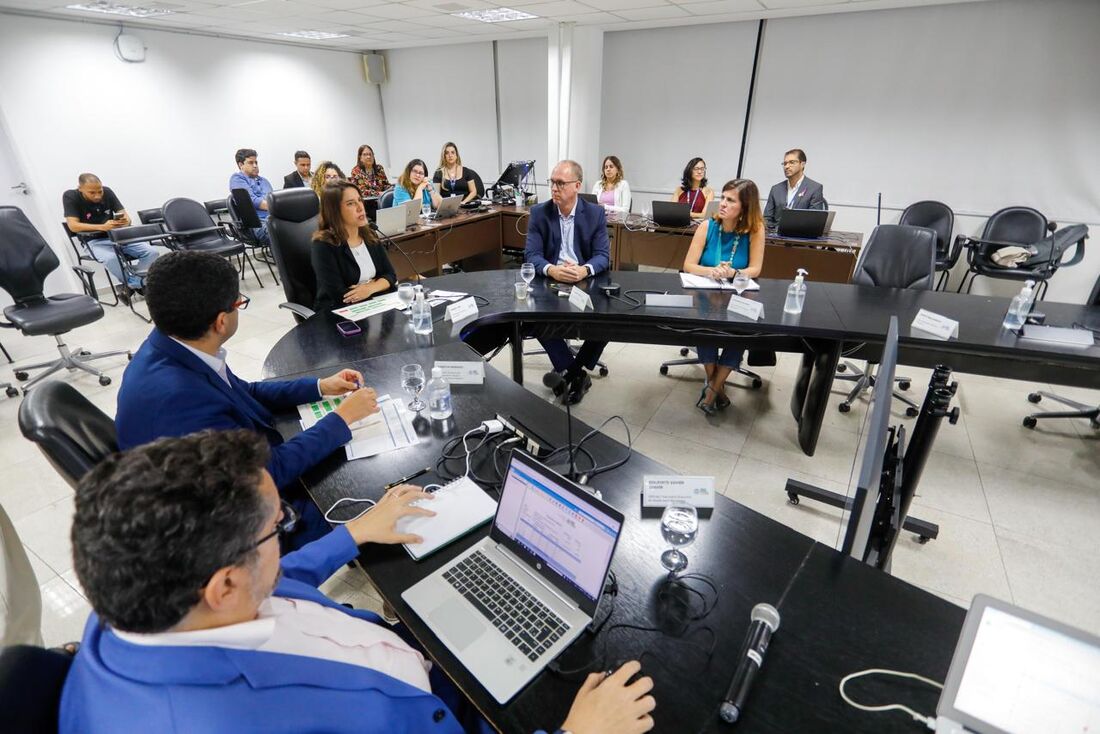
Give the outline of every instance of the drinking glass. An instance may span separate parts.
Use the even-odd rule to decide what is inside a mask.
[[[522,279],[527,285],[528,293],[531,289],[530,284],[534,279],[536,273],[534,263],[522,263],[520,270],[520,275]]]
[[[748,286],[750,280],[742,271],[738,271],[732,282],[733,287],[739,296]]]
[[[404,282],[399,284],[397,292],[399,300],[402,304],[403,310],[407,310],[409,306],[413,301],[415,296],[415,290],[412,283]]]
[[[696,508],[688,502],[674,501],[668,504],[663,512],[661,520],[661,533],[670,548],[662,553],[661,558],[662,565],[674,575],[682,571],[688,566],[688,558],[678,549],[690,545],[698,535],[698,516]]]
[[[421,217],[428,220],[431,216],[431,208],[430,204],[422,203],[421,210]]]
[[[423,410],[427,406],[421,401],[419,396],[425,385],[425,374],[421,365],[417,364],[406,364],[401,369],[401,374],[402,388],[408,393],[413,396],[413,400],[409,403],[408,408],[417,413]]]

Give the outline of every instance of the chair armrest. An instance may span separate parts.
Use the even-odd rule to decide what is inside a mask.
[[[952,267],[956,263],[961,253],[962,247],[969,247],[970,238],[966,235],[957,235],[949,250],[949,263]]]
[[[305,319],[312,317],[315,313],[313,310],[299,304],[290,302],[286,302],[279,304],[279,308],[288,310]]]
[[[119,247],[123,247],[135,244],[148,243],[167,239],[171,234],[187,234],[185,233],[165,233],[132,238],[128,238],[123,240],[113,241],[113,244]]]
[[[165,236],[178,237],[186,237],[218,231],[223,228],[220,226],[217,225],[213,226],[198,228],[189,230],[175,231],[170,230],[165,232]]]
[[[1087,228],[1079,238],[1071,242],[1074,248],[1074,252],[1070,260],[1062,262],[1061,259],[1069,248],[1070,244],[1067,244],[1056,251],[1056,253],[1052,253],[1052,259],[1056,259],[1061,267],[1076,265],[1083,260],[1085,248],[1085,240],[1089,237]]]
[[[91,276],[95,274],[95,270],[88,266],[80,265],[72,266],[72,268],[77,275],[80,276],[82,275]]]

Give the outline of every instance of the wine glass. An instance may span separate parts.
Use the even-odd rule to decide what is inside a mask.
[[[732,286],[739,296],[748,286],[750,279],[741,271],[739,270],[733,279]]]
[[[408,393],[413,396],[413,400],[409,403],[408,408],[414,412],[418,413],[423,410],[427,406],[420,400],[419,396],[425,385],[425,374],[421,365],[417,364],[406,364],[401,369],[401,376],[402,388]]]
[[[527,285],[528,292],[532,291],[530,285],[534,279],[536,273],[534,264],[525,262],[521,266],[520,271],[520,275],[522,279]]]
[[[415,295],[415,290],[413,284],[408,282],[404,282],[399,284],[397,292],[398,298],[402,304],[402,310],[407,310],[414,299]]]
[[[685,569],[688,564],[688,558],[678,549],[690,545],[695,539],[698,533],[698,516],[696,508],[692,504],[681,501],[673,501],[668,504],[663,512],[661,520],[661,532],[664,539],[671,547],[662,553],[661,558],[662,565],[674,575]]]
[[[421,210],[421,217],[424,219],[430,219],[432,210],[431,209],[431,205],[426,203],[422,203]]]

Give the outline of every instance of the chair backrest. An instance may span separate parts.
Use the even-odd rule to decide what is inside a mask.
[[[36,444],[50,463],[74,490],[85,474],[107,456],[119,450],[114,421],[68,383],[53,380],[44,382],[28,393],[19,407],[18,422],[23,436]]]
[[[10,295],[16,304],[43,299],[44,283],[47,275],[60,265],[58,258],[20,208],[13,206],[0,206],[0,287]]]
[[[228,212],[227,203],[225,199],[218,199],[204,202],[204,205],[208,213],[213,217]]]
[[[910,205],[902,212],[898,224],[911,226],[926,227],[937,233],[937,259],[943,259],[948,257],[950,249],[954,224],[954,215],[952,209],[942,202],[931,200],[923,200]]]
[[[248,191],[244,189],[232,189],[230,197],[226,201],[226,205],[234,222],[250,229],[259,228],[263,226],[254,208]]]
[[[1086,305],[1100,306],[1100,277],[1098,277],[1086,302]]]
[[[0,711],[4,712],[4,731],[10,734],[34,734],[58,731],[58,723],[61,693],[73,659],[71,655],[39,647],[23,645],[13,645],[0,650]]]
[[[162,208],[153,208],[151,209],[139,210],[137,213],[139,220],[144,224],[151,224],[165,221],[164,218]]]
[[[485,195],[485,188],[482,179],[478,173],[469,167],[464,166],[464,170],[470,173],[473,178],[475,183],[475,187],[478,198],[483,198]]]
[[[1037,242],[1047,236],[1047,219],[1041,212],[1029,207],[1016,206],[1004,208],[994,213],[986,222],[981,239],[1029,245]]]
[[[272,251],[287,300],[312,309],[316,298],[317,283],[310,257],[311,248],[319,245],[313,244],[312,235],[318,230],[319,210],[319,199],[311,188],[298,187],[271,192],[267,197],[269,217],[267,225]]]
[[[177,232],[214,227],[216,224],[206,210],[205,206],[197,201],[186,198],[180,197],[167,200],[162,209],[164,226],[168,231]],[[189,236],[173,238],[184,249],[206,243],[225,239],[223,232],[209,232]]]
[[[391,187],[382,193],[379,198],[379,209],[390,208],[393,204],[394,192],[394,188]]]
[[[84,239],[79,235],[71,230],[66,221],[62,220],[61,224],[69,240],[75,255],[79,262],[87,260],[95,261],[95,259]]]
[[[936,232],[928,228],[903,225],[878,225],[872,232],[862,251],[861,256],[850,281],[855,284],[897,288],[932,289],[934,284],[936,245]]]

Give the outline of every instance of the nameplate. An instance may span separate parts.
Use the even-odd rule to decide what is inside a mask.
[[[569,303],[573,306],[582,310],[593,308],[591,298],[588,293],[578,286],[574,285],[571,290],[569,296]]]
[[[461,300],[448,306],[446,310],[446,320],[456,323],[463,321],[478,314],[478,307],[476,301],[472,296]]]
[[[680,295],[658,294],[646,293],[645,306],[675,307],[678,308],[690,308],[694,306],[694,298],[690,295]]]
[[[713,509],[715,503],[714,476],[680,476],[646,475],[643,478],[643,506],[648,508],[663,507],[674,501],[681,501],[689,503],[700,509]]]
[[[959,322],[924,309],[920,309],[910,326],[914,330],[920,331],[939,339],[944,340],[958,337],[959,329]]]
[[[763,315],[763,303],[736,295],[731,295],[729,303],[727,307],[728,311],[755,321],[760,319]]]
[[[436,361],[433,366],[441,368],[443,378],[452,384],[483,384],[485,375],[484,368],[484,362],[476,361]]]

